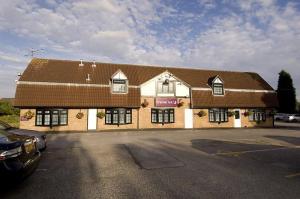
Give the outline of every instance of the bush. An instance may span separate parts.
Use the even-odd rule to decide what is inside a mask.
[[[8,101],[0,101],[0,115],[19,115],[19,109],[13,107],[11,103]]]

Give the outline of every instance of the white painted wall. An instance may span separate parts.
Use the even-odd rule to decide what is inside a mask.
[[[176,82],[176,96],[181,97],[188,97],[189,95],[189,87],[188,87],[183,84],[179,82]]]
[[[127,78],[123,72],[119,71],[111,77],[113,78],[111,79],[127,79]]]
[[[141,96],[156,96],[156,87],[157,81],[164,81],[169,75],[169,73],[162,73],[162,74],[157,76],[141,85]],[[189,88],[181,82],[173,77],[170,77],[169,80],[171,81],[175,81],[175,95],[179,97],[189,97]],[[159,96],[172,96],[174,95],[162,94]]]

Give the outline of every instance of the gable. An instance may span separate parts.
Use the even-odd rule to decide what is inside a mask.
[[[113,75],[111,78],[112,79],[120,79],[127,80],[127,76],[120,70],[119,70],[114,74]]]

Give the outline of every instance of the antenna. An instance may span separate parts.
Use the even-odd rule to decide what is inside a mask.
[[[43,53],[44,51],[44,49],[36,49],[33,48],[29,49],[27,54],[23,55],[26,57],[33,57],[37,54],[39,53]]]

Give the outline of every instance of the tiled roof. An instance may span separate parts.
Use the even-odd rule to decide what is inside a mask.
[[[86,83],[87,74],[90,74],[91,79],[90,84],[109,84],[110,77],[119,69],[127,76],[130,85],[139,85],[162,73],[167,70],[183,81],[194,87],[209,87],[208,82],[209,78],[214,77],[218,75],[224,82],[225,88],[242,89],[254,89],[273,90],[271,86],[260,77],[257,73],[241,72],[218,71],[214,70],[206,70],[187,68],[142,66],[138,65],[103,63],[97,63],[95,68],[92,67],[92,62],[84,62],[84,67],[79,67],[79,61],[72,61],[40,59],[33,59],[29,64],[27,68],[22,75],[20,81],[46,82],[69,83]]]
[[[15,106],[22,107],[77,107],[82,108],[87,107],[91,108],[100,107],[140,107],[140,88],[129,88],[128,94],[111,94],[109,87],[90,87],[58,86],[24,85],[18,85],[16,92]]]
[[[140,87],[135,87],[142,84],[163,72],[168,71],[184,82],[195,88],[209,88],[209,80],[217,75],[223,80],[225,89],[269,90],[273,91],[272,87],[266,82],[256,73],[206,70],[169,67],[159,67],[124,64],[96,63],[96,67],[92,67],[92,62],[83,62],[85,66],[79,67],[79,61],[73,61],[42,59],[33,59],[28,66],[20,78],[20,82],[29,82],[29,84],[17,84],[15,100],[15,106],[22,107],[36,107],[40,106],[67,107],[140,107]],[[251,92],[232,92],[226,91],[224,97],[214,97],[211,91],[206,91],[192,90],[192,99],[194,107],[277,107],[277,99],[275,93]],[[120,69],[127,77],[130,86],[128,94],[111,94],[109,87],[104,87],[109,85],[111,76]],[[91,81],[86,82],[87,74],[90,74]],[[71,87],[60,83],[74,83]],[[37,84],[30,84],[30,82],[34,82]],[[46,85],[50,82],[52,84]]]
[[[194,108],[198,108],[217,107],[222,108],[220,107],[235,108],[255,108],[255,107],[259,108],[274,107],[272,108],[278,107],[277,97],[276,93],[254,92],[238,92],[226,91],[224,96],[213,96],[211,91],[192,91],[192,103]]]

